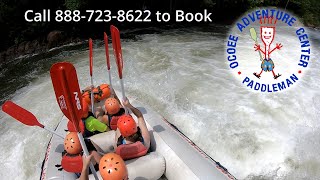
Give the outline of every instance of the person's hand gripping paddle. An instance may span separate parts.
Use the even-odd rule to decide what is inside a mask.
[[[126,98],[124,88],[123,77],[122,73],[123,67],[123,62],[121,46],[120,37],[120,33],[118,29],[115,26],[111,25],[110,29],[111,33],[113,49],[114,54],[116,61],[118,72],[119,77],[121,85],[122,95],[122,99],[124,102]],[[128,114],[127,108],[126,108],[123,106],[125,110],[125,113]]]
[[[81,95],[77,77],[76,70],[72,64],[67,62],[60,62],[62,63],[57,63],[52,66],[50,70],[50,73],[57,101],[61,110],[66,117],[72,122],[77,132],[82,148],[84,152],[85,156],[90,156],[88,151],[79,127],[79,121],[81,121],[82,113],[82,101],[78,98],[82,96]],[[98,180],[97,174],[92,163],[90,163],[90,168],[96,180]]]
[[[31,126],[38,126],[50,132],[63,139],[64,139],[64,137],[56,133],[56,132],[46,128],[44,125],[42,125],[32,113],[21,107],[11,101],[6,101],[2,106],[2,110],[6,113],[20,122],[26,125]]]

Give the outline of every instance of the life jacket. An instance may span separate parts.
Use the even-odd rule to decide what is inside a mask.
[[[140,157],[145,155],[148,151],[148,149],[139,141],[136,142],[131,144],[123,144],[121,145],[116,148],[116,153],[121,156],[124,160]]]
[[[75,128],[74,127],[73,123],[69,120],[67,124],[68,131],[73,132],[77,132]],[[82,120],[80,120],[79,123],[80,132],[83,134],[85,130],[85,126]]]
[[[121,156],[124,160],[131,159],[143,156],[148,152],[148,150],[143,144],[143,138],[141,134],[140,128],[138,126],[138,137],[139,135],[137,142],[130,144],[123,144],[124,139],[121,135],[118,139],[117,147],[116,149],[116,153]]]
[[[82,99],[87,102],[87,104],[91,105],[91,90],[85,90],[87,91],[83,91],[82,94]]]
[[[116,114],[112,115],[111,118],[109,116],[109,126],[112,130],[116,130],[117,128],[117,123],[119,119],[125,112],[126,111],[122,108],[120,108],[120,111]]]
[[[64,170],[68,172],[77,173],[81,173],[82,171],[83,164],[82,155],[81,153],[76,155],[72,155],[65,152],[65,151],[62,153],[63,157],[62,155],[61,165]]]

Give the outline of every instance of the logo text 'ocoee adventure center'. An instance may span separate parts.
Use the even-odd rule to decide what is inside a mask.
[[[301,79],[311,60],[311,45],[307,31],[295,16],[284,10],[276,8],[269,8],[267,7],[254,10],[247,13],[236,21],[227,39],[226,46],[226,59],[233,74],[241,81],[243,85],[252,90],[262,92],[280,92],[292,87]]]

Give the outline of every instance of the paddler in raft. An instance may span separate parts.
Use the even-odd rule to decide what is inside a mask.
[[[101,176],[103,180],[128,180],[128,171],[126,165],[123,160],[120,156],[114,153],[109,153],[104,155],[101,159],[99,163],[99,171]],[[93,155],[91,155],[87,157],[83,156],[83,165],[81,175],[79,179],[80,180],[89,180],[89,166],[92,156]]]
[[[92,113],[91,106],[91,100],[90,91],[91,87],[86,87],[83,91],[82,96],[84,107],[89,105],[89,111],[88,116],[84,118],[86,129],[88,131],[85,136],[91,136],[98,133],[109,131],[111,129],[115,131],[118,118],[123,114],[124,114],[124,110],[121,106],[119,102],[120,102],[114,90],[107,84],[103,84],[93,89],[95,107],[94,105],[94,113]]]
[[[116,153],[121,156],[125,160],[140,157],[145,155],[149,151],[150,145],[150,135],[147,128],[144,118],[142,114],[138,109],[131,105],[127,97],[123,103],[124,107],[131,110],[138,120],[138,125],[131,115],[127,114],[121,115],[117,121],[117,128],[115,134],[114,148]],[[98,153],[96,151],[92,151],[92,153],[96,162],[100,162],[102,156]]]
[[[81,173],[79,180],[88,180],[90,171],[89,172],[89,167],[90,161],[93,155],[89,155],[88,157],[84,156],[82,152],[82,148],[76,132],[70,132],[66,137],[64,142],[64,146],[65,150],[62,155],[61,166],[65,171],[70,172],[76,173],[79,178],[79,173]],[[120,156],[114,153],[108,153],[103,156],[100,160],[99,164],[95,164],[95,170],[99,170],[101,177],[105,180],[128,180],[128,171],[126,165],[123,160]]]
[[[94,115],[91,111],[91,107],[89,111],[91,117],[89,119],[90,124],[98,124],[95,126],[99,126],[99,124],[103,123],[107,125],[109,129],[114,130],[116,130],[117,126],[117,122],[120,116],[124,114],[125,112],[124,108],[121,106],[120,101],[113,88],[111,88],[107,84],[103,84],[93,89],[95,101],[95,110]],[[82,99],[83,97],[84,101],[91,104],[90,93],[90,87],[87,87],[83,92]],[[95,128],[91,128],[87,127],[88,130],[92,132],[93,131],[97,129]],[[96,119],[100,121],[102,123],[99,123]],[[86,126],[90,126],[88,125],[86,124]],[[100,132],[102,132],[101,129]],[[90,122],[92,121],[93,123]]]

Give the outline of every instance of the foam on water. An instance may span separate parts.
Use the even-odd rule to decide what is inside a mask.
[[[314,59],[304,77],[296,83],[294,88],[289,89],[282,93],[270,94],[254,93],[245,87],[231,74],[224,56],[224,47],[227,28],[220,27],[207,30],[199,29],[184,29],[168,31],[158,34],[137,35],[136,40],[123,40],[124,78],[127,97],[137,99],[161,114],[181,130],[212,157],[221,163],[233,174],[240,179],[315,179],[320,178],[320,157],[318,151],[320,147],[319,112],[320,104],[319,63]],[[35,179],[39,177],[41,164],[44,156],[46,146],[50,136],[47,132],[37,127],[27,127],[13,120],[0,111],[1,124],[0,129],[1,142],[0,151],[1,168],[0,173],[4,179]],[[54,128],[62,115],[57,105],[48,71],[27,86],[21,89],[13,95],[13,101],[21,105],[35,114],[44,125]],[[88,51],[84,50],[70,56],[61,58],[61,60],[70,60],[75,64],[81,89],[90,83],[89,74]],[[94,46],[94,84],[97,85],[107,81],[108,77],[105,64],[105,57],[104,46]],[[120,85],[118,81],[110,43],[109,47],[112,60],[112,75],[114,88],[120,91]],[[287,34],[282,40],[290,42],[295,36]],[[319,49],[313,48],[313,57],[320,57]],[[315,41],[314,47],[319,46],[319,41]],[[317,34],[313,32],[313,38],[318,39]],[[252,49],[248,49],[247,53],[251,53]]]

